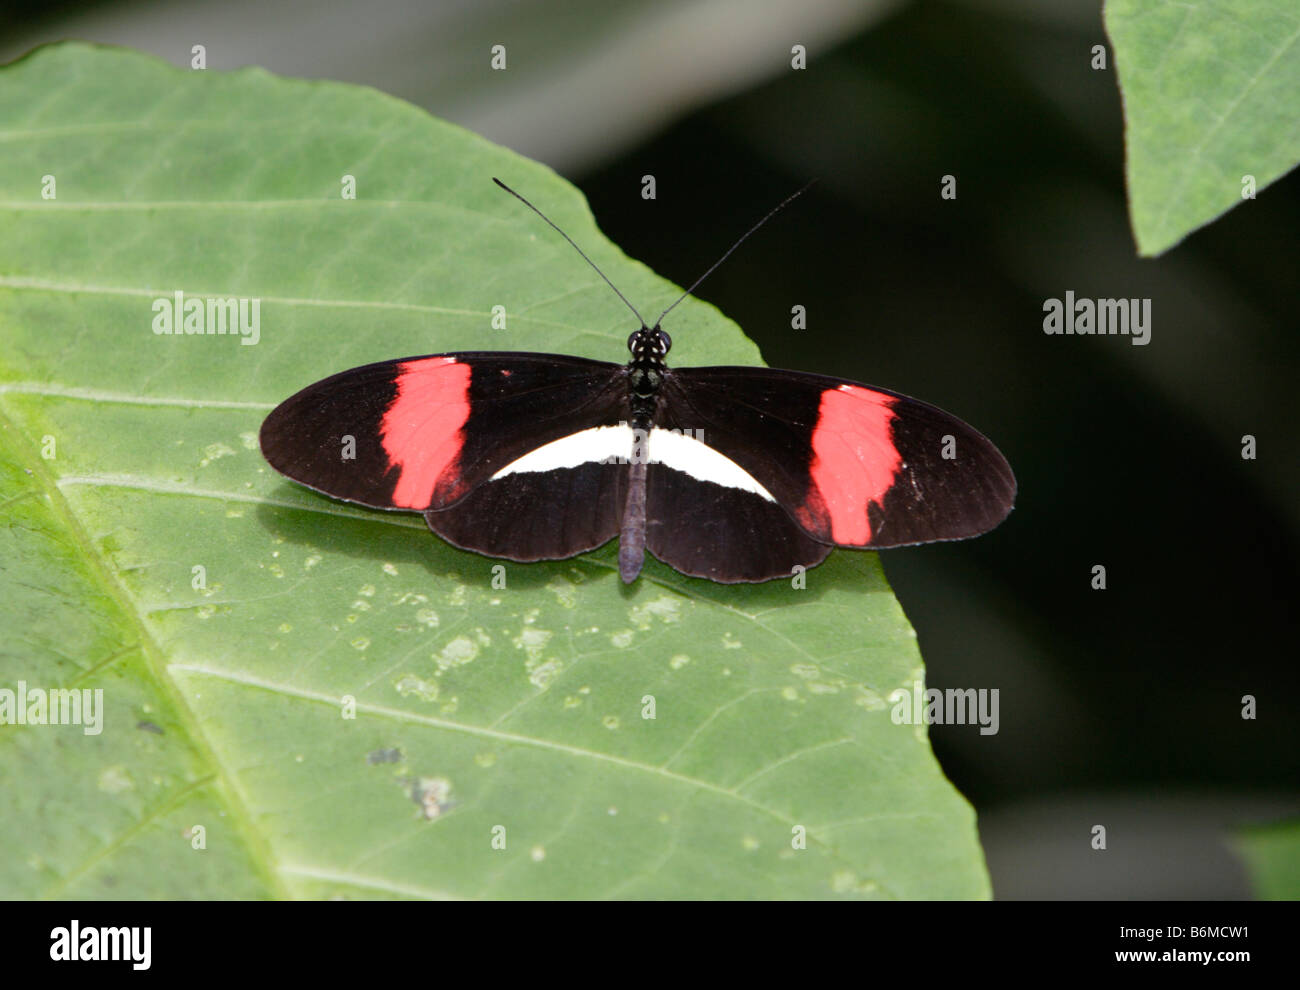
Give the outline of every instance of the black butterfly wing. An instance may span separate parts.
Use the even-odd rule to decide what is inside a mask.
[[[502,469],[555,440],[627,419],[624,366],[559,355],[501,352],[464,352],[387,361],[352,369],[310,385],[281,404],[265,419],[260,436],[263,454],[272,466],[293,480],[333,497],[377,508],[423,511],[432,530],[459,547],[518,560],[566,557],[603,544],[617,534],[623,471],[615,464],[580,463],[543,472],[521,471],[494,478]]]
[[[735,464],[755,482],[762,493],[732,486],[720,493],[684,477],[667,465],[650,463],[647,544],[656,557],[681,570],[722,581],[753,581],[788,575],[793,565],[820,562],[830,545],[879,548],[975,536],[995,527],[1014,504],[1015,481],[1007,461],[987,439],[963,421],[931,405],[889,391],[825,376],[763,368],[722,367],[673,369],[665,374],[660,425],[688,433]],[[672,520],[707,517],[708,527],[673,525]],[[725,512],[699,508],[720,501],[730,504]]]
[[[483,483],[450,508],[426,511],[424,515],[431,530],[455,546],[492,556],[523,562],[566,558],[600,547],[618,535],[627,489],[627,465],[612,463],[584,463],[571,467],[531,473],[515,473]]]
[[[725,583],[758,582],[793,574],[795,566],[812,567],[823,560],[833,547],[812,538],[797,525],[781,505],[744,490],[699,479],[666,464],[651,462],[646,469],[647,506],[646,547],[655,557],[684,574]],[[655,447],[653,436],[650,442],[651,458]]]

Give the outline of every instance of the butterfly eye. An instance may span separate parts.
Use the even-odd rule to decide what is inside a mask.
[[[630,334],[626,344],[629,351],[635,351],[635,346],[638,338],[642,331],[638,330]]]
[[[661,355],[666,355],[671,347],[671,336],[661,329],[656,329],[656,345]]]

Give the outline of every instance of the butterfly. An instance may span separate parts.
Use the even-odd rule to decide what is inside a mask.
[[[760,367],[669,367],[670,336],[660,326],[671,305],[651,327],[643,319],[628,339],[626,364],[546,353],[474,351],[401,358],[349,369],[307,386],[272,410],[259,431],[262,454],[274,469],[299,484],[344,501],[377,509],[421,512],[433,533],[459,548],[520,562],[569,558],[619,539],[618,569],[625,584],[638,578],[646,552],[683,574],[724,583],[762,582],[820,564],[834,547],[873,549],[973,537],[997,527],[1013,507],[1017,484],[1005,458],[987,438],[938,407],[894,392],[835,377]],[[518,193],[494,180],[541,216],[586,258],[573,241]],[[784,202],[740,238],[718,263],[782,206]]]

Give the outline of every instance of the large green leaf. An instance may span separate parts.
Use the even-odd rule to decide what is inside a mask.
[[[1300,11],[1293,0],[1220,0],[1214,3],[1192,3],[1163,0],[1106,0],[1105,25],[1113,46],[1126,120],[1127,175],[1131,220],[1141,254],[1159,254],[1243,200],[1243,178],[1252,175],[1257,192],[1292,169],[1300,159]]]
[[[410,354],[472,348],[552,350],[620,360],[629,315],[572,251],[489,179],[498,174],[544,206],[631,297],[653,312],[678,291],[603,241],[578,192],[544,168],[372,90],[275,78],[262,71],[184,72],[129,52],[70,45],[44,49],[0,73],[0,340],[0,497],[4,684],[104,689],[103,733],[66,726],[0,726],[1,896],[828,897],[981,897],[989,891],[970,808],[941,775],[922,728],[892,723],[886,698],[922,675],[914,637],[871,554],[836,553],[797,591],[788,582],[730,588],[684,578],[652,562],[632,589],[620,585],[611,548],[564,563],[507,566],[505,589],[493,587],[493,560],[457,551],[425,532],[419,517],[356,510],[288,484],[261,461],[255,435],[265,411],[305,383],[354,364]],[[261,338],[155,335],[152,301],[177,291],[261,299]],[[692,300],[674,313],[680,363],[756,362],[755,348],[714,309]],[[492,306],[506,306],[507,330],[490,329]],[[358,199],[340,198],[343,175],[356,176]],[[795,826],[807,827],[807,849],[791,848]],[[56,199],[41,198],[43,176],[55,177]]]

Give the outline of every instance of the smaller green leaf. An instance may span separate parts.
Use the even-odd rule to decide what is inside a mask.
[[[1105,6],[1106,29],[1112,43],[1126,119],[1127,178],[1132,226],[1141,255],[1156,256],[1291,170],[1300,158],[1300,12],[1293,0],[1222,0],[1212,4],[1111,0]]]
[[[1255,894],[1260,900],[1300,900],[1300,821],[1295,819],[1270,825],[1245,829],[1238,836],[1234,846],[1246,862]]]

